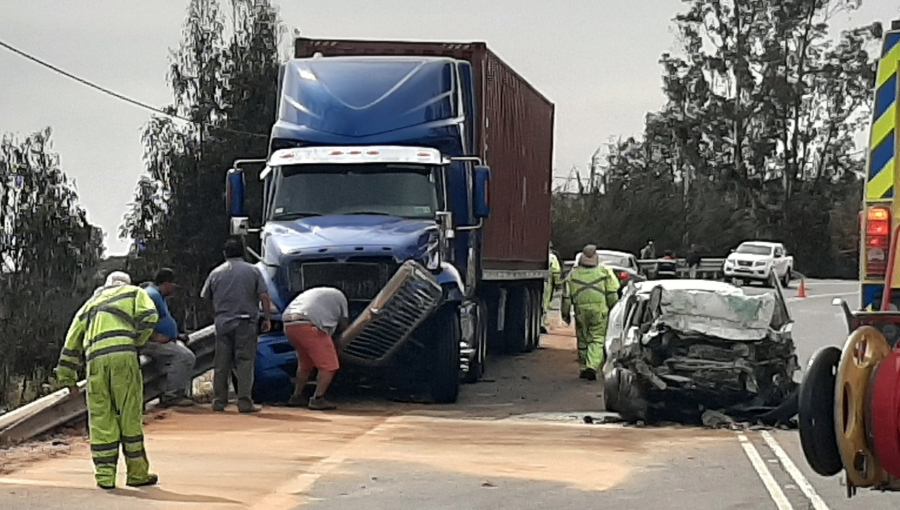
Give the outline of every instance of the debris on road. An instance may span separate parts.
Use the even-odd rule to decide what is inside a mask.
[[[794,344],[790,334],[791,321],[776,294],[749,296],[737,288],[722,288],[715,291],[657,286],[648,293],[633,296],[636,317],[634,332],[609,347],[611,368],[606,375],[605,387],[610,411],[618,411],[628,421],[668,421],[717,427],[730,427],[736,422],[775,424],[790,419],[795,413],[781,405],[796,393],[797,385],[793,377],[799,368]]]

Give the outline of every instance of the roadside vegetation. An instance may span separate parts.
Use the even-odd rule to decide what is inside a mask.
[[[833,18],[859,8],[860,0],[691,0],[673,22],[680,46],[678,53],[661,55],[662,81],[666,102],[662,110],[647,113],[643,136],[617,140],[600,147],[589,169],[573,169],[572,178],[554,194],[553,236],[555,247],[568,259],[587,242],[636,253],[652,237],[659,255],[668,248],[683,256],[694,242],[709,256],[721,258],[744,239],[769,239],[784,242],[797,261],[797,269],[810,276],[856,278],[858,255],[858,218],[866,154],[855,146],[866,129],[882,32],[880,24],[866,26],[836,34],[830,29]]]

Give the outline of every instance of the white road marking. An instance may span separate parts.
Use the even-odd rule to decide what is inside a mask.
[[[765,442],[774,453],[789,474],[798,485],[800,489],[810,501],[814,510],[830,510],[828,506],[816,492],[811,484],[797,467],[784,450],[771,434],[767,431],[762,431],[761,434]]]
[[[389,417],[363,434],[350,441],[338,449],[331,455],[312,466],[310,470],[299,475],[278,487],[272,492],[251,506],[249,510],[287,510],[296,508],[301,504],[306,492],[323,476],[329,473],[342,464],[356,451],[374,435],[391,422],[396,417]]]
[[[830,293],[809,295],[805,298],[796,297],[786,298],[785,299],[786,302],[794,302],[812,299],[819,298],[848,296],[857,293],[853,291],[847,291],[849,292]]]
[[[756,471],[770,495],[778,510],[794,510],[789,501],[769,470],[759,453],[753,445],[748,439],[745,434],[738,434],[739,441],[752,465]]]

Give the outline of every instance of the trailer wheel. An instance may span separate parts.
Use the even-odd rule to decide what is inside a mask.
[[[524,352],[530,352],[536,349],[541,342],[541,320],[544,315],[544,303],[542,300],[543,296],[536,288],[528,289],[528,293],[531,303],[531,321],[528,330],[528,344]]]
[[[530,292],[524,288],[511,289],[507,301],[507,310],[505,328],[505,346],[508,354],[517,354],[529,351],[529,345],[531,341],[531,319],[532,314]]]
[[[455,403],[458,398],[460,382],[460,348],[461,331],[457,312],[451,304],[445,309],[439,311],[435,318],[433,333],[433,342],[431,348],[430,366],[426,367],[429,374],[429,379],[431,395],[436,403]]]
[[[465,375],[463,381],[470,384],[478,382],[484,376],[487,353],[488,331],[487,309],[483,302],[479,302],[477,307],[476,330],[476,351],[475,358],[470,364],[468,372]]]

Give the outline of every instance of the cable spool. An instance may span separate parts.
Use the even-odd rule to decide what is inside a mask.
[[[886,472],[895,478],[900,479],[900,351],[894,350],[879,365],[875,373],[870,390],[869,407],[868,411],[871,441],[876,459]]]
[[[884,336],[876,329],[870,326],[864,326],[851,333],[844,347],[838,367],[835,390],[835,422],[838,447],[846,474],[849,489],[851,485],[857,487],[872,487],[885,480],[886,475],[869,446],[866,423],[867,397],[870,380],[873,372],[880,362],[890,354],[891,349]]]

